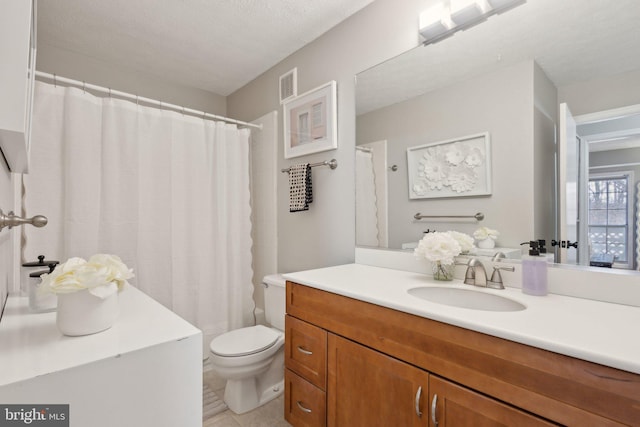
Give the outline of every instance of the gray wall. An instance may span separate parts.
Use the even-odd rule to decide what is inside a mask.
[[[83,55],[58,47],[39,42],[37,56],[37,69],[41,71],[137,95],[199,110],[218,115],[226,115],[226,97],[202,90],[179,84],[180,76],[167,76],[166,80],[156,78],[147,74],[117,66],[88,56]]]
[[[574,116],[608,110],[636,104],[640,104],[640,70],[636,70],[611,77],[596,79],[564,86],[558,87],[558,97],[559,103],[566,102]]]
[[[227,98],[227,111],[229,115],[244,120],[251,120],[275,109],[282,112],[278,97],[278,77],[296,66],[298,75],[298,93],[302,93],[335,79],[337,83],[338,97],[338,150],[284,160],[282,142],[282,129],[279,130],[278,169],[300,162],[315,162],[336,158],[339,163],[338,169],[315,168],[313,172],[314,200],[308,212],[288,213],[288,183],[286,174],[278,174],[277,187],[279,271],[286,272],[352,262],[354,258],[355,237],[354,176],[355,116],[355,89],[354,76],[359,72],[418,45],[418,15],[430,2],[422,0],[378,0],[294,54]]]
[[[417,212],[429,215],[472,215],[477,212],[485,213],[485,220],[480,224],[500,230],[498,246],[517,247],[520,242],[534,238],[533,161],[533,110],[534,62],[527,61],[431,92],[413,99],[362,115],[357,118],[357,144],[383,139],[388,141],[388,163],[400,165],[398,173],[389,173],[390,247],[399,248],[402,243],[417,241],[427,228],[442,231],[453,229],[471,234],[479,225],[473,222],[413,221],[413,215]],[[408,200],[408,190],[406,148],[476,134],[485,132],[490,133],[492,161],[492,196],[415,200]]]

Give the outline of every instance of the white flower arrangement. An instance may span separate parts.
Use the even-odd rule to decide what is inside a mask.
[[[455,231],[448,231],[449,234],[457,241],[461,248],[461,253],[467,253],[475,247],[473,238],[467,234]]]
[[[432,233],[428,233],[418,242],[418,246],[414,250],[414,255],[420,258],[424,258],[429,261],[446,265],[450,265],[454,263],[454,258],[462,252],[462,247],[456,238],[449,232],[434,232]]]
[[[476,240],[484,240],[489,238],[495,240],[496,240],[500,233],[497,230],[491,229],[487,227],[481,227],[474,231],[473,236]]]
[[[63,294],[86,290],[97,297],[103,299],[123,289],[128,284],[127,280],[134,277],[133,271],[126,266],[118,256],[105,254],[95,254],[87,261],[81,258],[75,257],[69,259],[64,263],[60,264],[50,273],[41,275],[42,281],[39,291],[44,293],[49,292],[57,294]]]

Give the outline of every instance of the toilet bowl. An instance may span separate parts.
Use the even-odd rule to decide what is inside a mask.
[[[222,378],[227,380],[224,396],[225,403],[234,413],[241,414],[256,408],[281,395],[284,390],[284,342],[285,282],[281,275],[269,275],[262,280],[265,290],[265,317],[270,326],[258,325],[234,330],[218,336],[211,341],[209,357],[213,371]]]

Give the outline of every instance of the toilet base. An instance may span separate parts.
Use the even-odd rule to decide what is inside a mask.
[[[264,390],[260,396],[258,396],[254,378],[245,380],[228,380],[225,390],[224,396],[224,400],[230,410],[237,414],[242,414],[248,412],[261,406],[283,394],[284,390],[284,380],[281,381]]]
[[[280,396],[284,391],[284,349],[280,348],[271,364],[263,373],[251,377],[240,379],[228,379],[226,384],[224,396],[224,401],[232,412],[238,414],[242,414],[252,410]]]

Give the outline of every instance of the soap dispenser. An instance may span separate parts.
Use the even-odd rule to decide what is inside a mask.
[[[541,296],[547,295],[547,261],[546,256],[540,254],[540,245],[539,241],[531,241],[522,243],[522,245],[529,245],[528,255],[523,255],[522,260],[522,292],[530,295]]]

